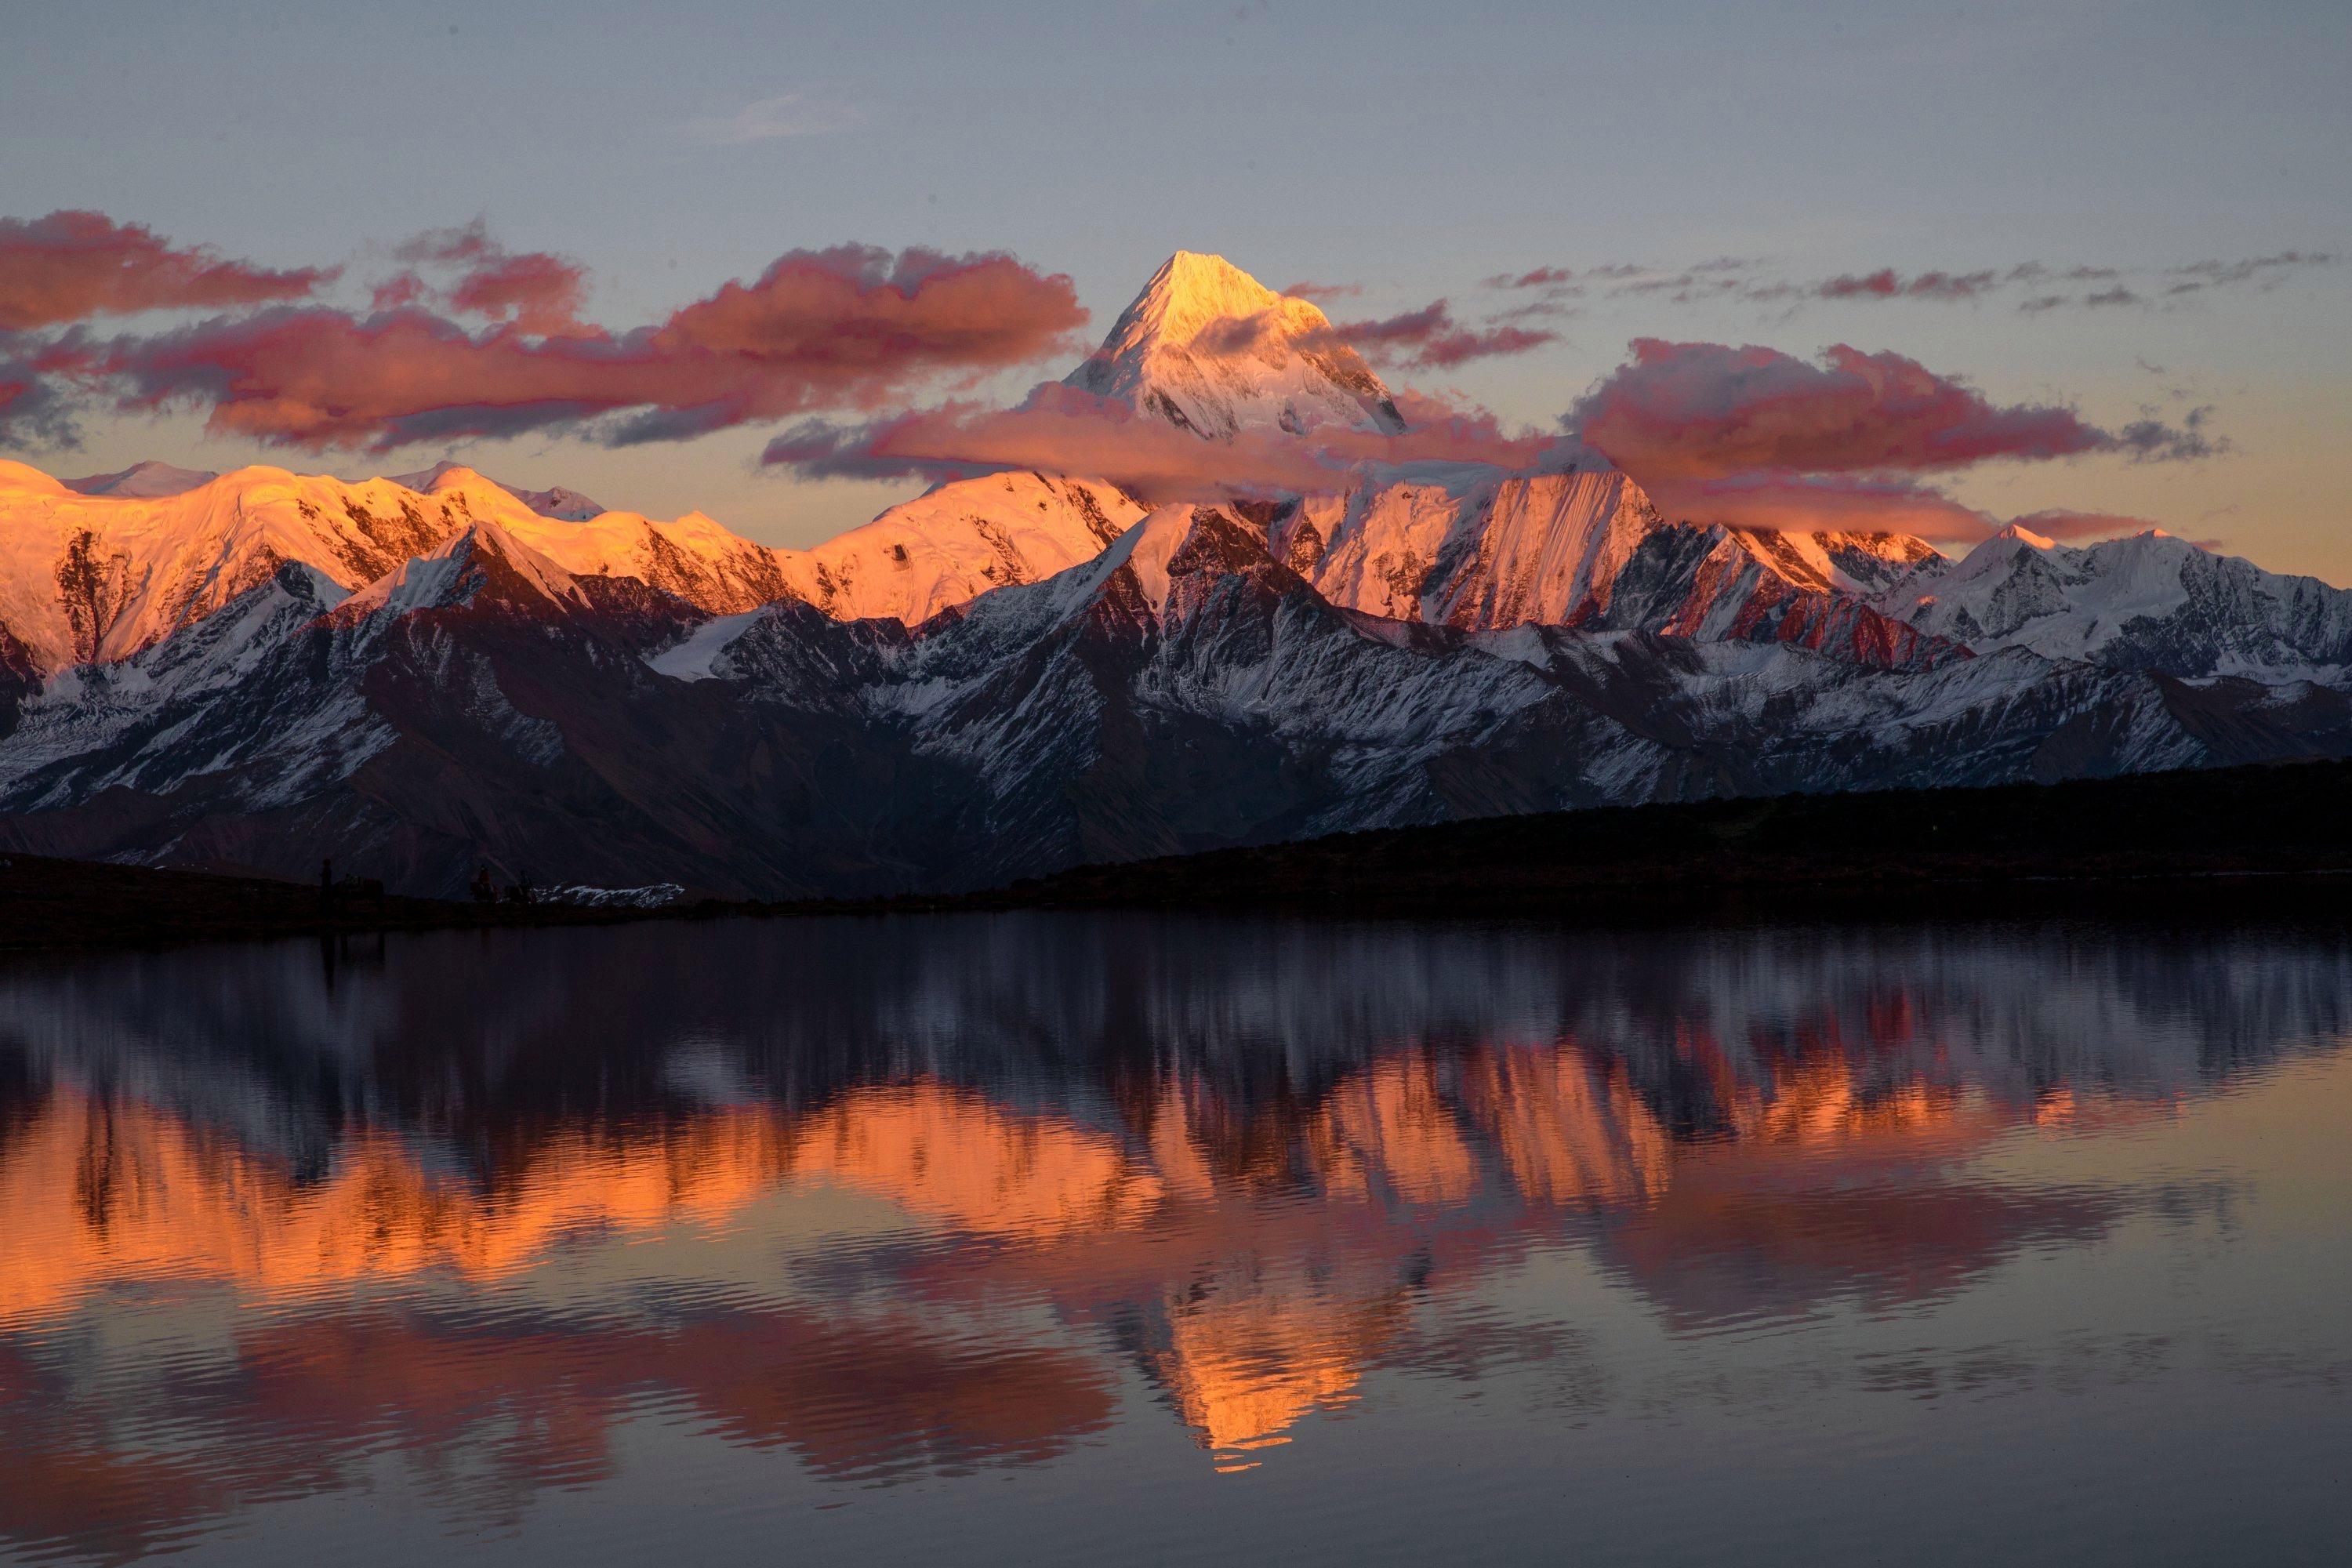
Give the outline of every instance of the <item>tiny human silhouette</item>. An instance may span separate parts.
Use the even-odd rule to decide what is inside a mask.
[[[490,869],[487,863],[481,863],[470,886],[471,898],[475,903],[486,905],[497,902],[498,893],[492,879]]]

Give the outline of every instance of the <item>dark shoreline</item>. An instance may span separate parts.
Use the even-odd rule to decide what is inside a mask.
[[[416,898],[349,899],[323,916],[315,885],[14,855],[0,871],[0,950],[144,945],[268,936],[606,925],[646,920],[1049,910],[1160,910],[1354,918],[1545,919],[1574,923],[1733,922],[2082,914],[2210,921],[2284,916],[2342,921],[2352,903],[2352,762],[2315,762],[2040,784],[1724,800],[1482,819],[1078,868],[964,894],[776,901],[706,900],[653,910],[472,904]]]

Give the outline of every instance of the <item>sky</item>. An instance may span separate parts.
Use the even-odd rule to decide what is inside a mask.
[[[2352,11],[2334,3],[1718,4],[1579,5],[1189,3],[791,5],[717,0],[642,4],[79,4],[16,13],[0,65],[0,221],[85,211],[261,274],[341,268],[318,294],[234,307],[369,312],[371,286],[415,270],[446,321],[467,226],[491,258],[551,256],[583,271],[576,319],[614,331],[662,325],[718,355],[632,368],[665,385],[726,357],[704,326],[781,258],[848,245],[1017,258],[1013,273],[834,260],[786,271],[811,297],[961,288],[967,310],[1001,298],[1023,324],[975,347],[961,317],[913,359],[861,375],[834,368],[744,387],[720,428],[677,392],[620,447],[610,417],[477,437],[454,417],[410,420],[400,446],[268,444],[217,416],[218,352],[119,351],[145,396],[83,408],[72,450],[12,427],[0,453],[69,476],[153,458],[218,469],[257,460],[359,477],[457,458],[516,485],[563,484],[658,517],[698,509],[766,543],[813,543],[921,489],[919,480],[820,479],[759,459],[771,437],[809,416],[856,421],[947,399],[1007,405],[1068,367],[1172,250],[1216,251],[1277,289],[1307,282],[1342,324],[1393,321],[1433,305],[1475,335],[1513,325],[1540,341],[1446,363],[1376,359],[1391,383],[1538,431],[1622,381],[1637,341],[1776,350],[1766,374],[1799,378],[1833,348],[1916,364],[2000,411],[2063,409],[2111,439],[1906,467],[1895,476],[1991,517],[2113,513],[2345,584],[2352,576]],[[204,306],[47,321],[43,340],[165,334],[222,313]],[[2148,420],[2196,440],[2136,444],[2120,434]],[[478,337],[523,325],[513,311],[460,321]],[[1544,268],[1570,274],[1558,286],[1487,287]],[[1706,382],[1678,409],[1733,394]],[[1829,479],[1868,479],[1839,458]]]

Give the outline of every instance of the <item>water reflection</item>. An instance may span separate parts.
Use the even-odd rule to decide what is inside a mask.
[[[426,938],[332,951],[288,945],[25,965],[0,976],[0,1529],[20,1550],[126,1556],[179,1542],[269,1501],[361,1485],[392,1454],[457,1516],[514,1523],[544,1489],[625,1480],[624,1426],[790,1455],[820,1480],[872,1482],[1036,1463],[1171,1418],[1224,1470],[1250,1468],[1387,1369],[1475,1387],[1512,1363],[1567,1360],[1576,1326],[1501,1310],[1488,1293],[1536,1254],[1570,1251],[1689,1342],[1951,1300],[2026,1250],[2092,1244],[2136,1214],[2196,1215],[2231,1201],[2207,1176],[2020,1175],[1994,1156],[2021,1139],[2103,1137],[2150,1128],[2296,1054],[2333,1049],[2352,1008],[2352,952],[2333,936],[2126,933],[2075,927],[1650,935],[1003,917]]]

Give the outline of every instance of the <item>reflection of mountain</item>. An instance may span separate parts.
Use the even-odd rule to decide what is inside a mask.
[[[9,1219],[0,1241],[0,1321],[34,1320],[61,1310],[91,1290],[128,1284],[177,1285],[220,1279],[262,1298],[298,1298],[331,1287],[442,1268],[477,1279],[508,1275],[541,1260],[566,1237],[723,1215],[773,1184],[785,1163],[766,1117],[722,1111],[645,1136],[614,1140],[585,1131],[542,1143],[489,1194],[435,1178],[395,1137],[363,1132],[344,1142],[324,1179],[300,1183],[283,1166],[149,1106],[62,1090],[21,1124],[0,1156],[0,1209]]]
[[[518,1422],[546,1439],[504,1459],[519,1487],[601,1464],[609,1426],[650,1397],[739,1442],[785,1444],[820,1475],[1045,1457],[1109,1417],[1118,1353],[1138,1367],[1200,1441],[1231,1463],[1359,1392],[1370,1369],[1421,1363],[1419,1319],[1538,1248],[1578,1247],[1677,1332],[1951,1294],[2028,1247],[2096,1237],[2148,1194],[1997,1179],[1977,1156],[2020,1129],[2148,1117],[2345,1028],[2352,956],[2338,938],[2029,930],[1736,932],[1692,937],[1049,918],[660,927],[413,941],[334,955],[304,945],[110,958],[0,977],[0,1422],[18,1472],[80,1476],[97,1498],[152,1497],[137,1518],[208,1514],[299,1458],[331,1485],[344,1443],[476,1444]],[[194,1282],[270,1306],[238,1322],[234,1371],[176,1381],[155,1394],[165,1419],[239,1434],[247,1468],[226,1479],[111,1447],[70,1421],[38,1347],[77,1320]],[[593,1261],[693,1221],[718,1234],[824,1209],[843,1235],[748,1284],[675,1280],[618,1307],[593,1292]],[[57,1527],[50,1518],[0,1521],[20,1541]],[[674,1254],[631,1247],[638,1270]]]

